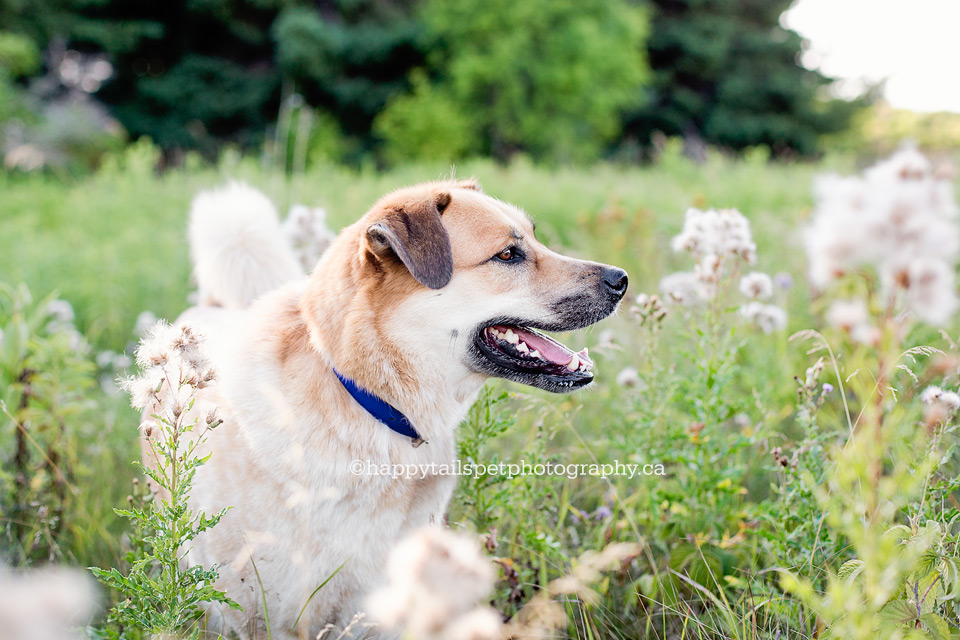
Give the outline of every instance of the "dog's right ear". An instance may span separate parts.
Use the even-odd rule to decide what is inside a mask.
[[[367,229],[366,236],[369,248],[378,258],[383,259],[393,256],[399,259],[417,281],[432,289],[440,289],[448,284],[453,275],[453,257],[449,236],[442,223],[441,215],[451,201],[451,194],[446,190],[432,195],[428,200],[396,207],[390,213]]]

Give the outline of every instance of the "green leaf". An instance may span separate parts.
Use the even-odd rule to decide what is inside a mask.
[[[941,558],[936,549],[927,549],[921,556],[916,565],[915,573],[918,578],[922,578],[926,577],[935,570]]]
[[[864,564],[863,560],[857,559],[853,559],[844,563],[838,570],[838,576],[846,585],[850,586],[862,572],[864,568]]]
[[[931,635],[936,640],[951,640],[951,629],[948,622],[936,614],[932,613],[925,613],[920,618],[921,623],[924,627]]]
[[[919,618],[919,614],[916,607],[906,600],[894,600],[887,603],[878,614],[878,618],[880,622],[886,625],[902,625],[915,623]]]
[[[882,537],[885,539],[893,539],[902,542],[910,538],[913,534],[912,530],[908,527],[904,525],[895,525],[885,532]]]
[[[634,582],[634,588],[641,594],[652,600],[656,599],[657,595],[659,592],[659,583],[656,577],[652,574],[643,574]]]
[[[324,587],[345,565],[349,559],[349,558],[340,565],[325,579],[317,586],[307,599],[300,611],[295,621],[291,630],[292,634],[296,632],[297,625],[304,612],[312,599],[320,589]]]
[[[917,598],[920,603],[921,611],[925,613],[932,612],[933,608],[943,591],[943,588],[939,573],[933,572],[916,582],[917,590]]]
[[[941,598],[944,601],[956,600],[960,593],[960,569],[958,571],[957,558],[952,557],[944,558],[944,572],[945,576],[943,579],[947,593]]]

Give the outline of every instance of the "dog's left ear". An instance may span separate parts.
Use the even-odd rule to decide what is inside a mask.
[[[416,280],[432,289],[440,289],[448,284],[453,275],[453,257],[449,236],[441,221],[441,215],[451,201],[451,194],[445,190],[435,194],[428,200],[395,208],[390,214],[367,229],[366,235],[371,251],[380,258],[392,252],[399,258]]]

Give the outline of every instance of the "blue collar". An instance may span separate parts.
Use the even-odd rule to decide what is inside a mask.
[[[404,414],[385,401],[359,386],[352,380],[341,375],[335,368],[331,367],[333,371],[343,386],[357,402],[362,407],[373,417],[395,432],[413,439],[412,445],[416,448],[425,442]]]

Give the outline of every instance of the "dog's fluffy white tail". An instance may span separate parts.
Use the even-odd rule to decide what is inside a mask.
[[[305,275],[282,231],[276,209],[264,194],[246,184],[233,182],[221,188],[200,192],[194,199],[190,210],[189,238],[195,276],[199,289],[198,304],[203,305],[215,305],[231,308],[245,308],[259,296]]]

